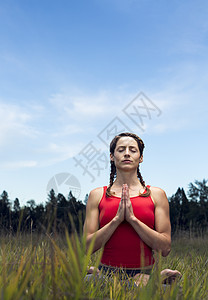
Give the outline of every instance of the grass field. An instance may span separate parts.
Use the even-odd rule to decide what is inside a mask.
[[[116,276],[110,281],[103,282],[94,280],[88,281],[84,280],[89,265],[98,265],[101,252],[96,253],[91,256],[90,251],[85,255],[85,239],[79,239],[76,235],[69,237],[67,235],[64,239],[59,237],[53,238],[46,236],[25,236],[19,234],[17,237],[11,236],[1,237],[0,242],[0,299],[13,299],[87,299],[172,299],[208,299],[208,238],[192,238],[194,239],[182,238],[174,239],[172,243],[172,250],[168,257],[160,259],[157,268],[148,283],[146,287],[140,286],[136,288],[132,285],[122,284]],[[166,268],[178,269],[183,275],[179,281],[170,286],[164,287],[161,283],[159,274],[160,270]]]

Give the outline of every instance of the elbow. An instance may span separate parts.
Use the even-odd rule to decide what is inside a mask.
[[[92,242],[90,238],[87,238],[86,243],[86,250],[85,248],[86,255],[89,250],[91,251],[91,255],[93,252],[93,248],[95,247],[90,247],[90,246]]]
[[[162,252],[162,256],[164,257],[168,256],[169,252],[170,254],[171,249],[167,249],[163,251]]]
[[[171,249],[171,245],[169,242],[168,244],[162,251],[162,256],[164,257],[168,256],[169,252],[170,254]]]
[[[92,254],[98,250],[98,248],[96,246],[94,238],[93,240],[91,236],[88,236],[86,240],[86,250],[85,248],[86,255],[90,250],[90,254]]]

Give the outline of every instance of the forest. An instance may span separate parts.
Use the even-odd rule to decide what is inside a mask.
[[[67,198],[60,193],[56,195],[53,189],[49,192],[47,201],[43,204],[36,204],[34,199],[26,202],[28,203],[21,208],[19,199],[17,198],[12,201],[9,197],[8,193],[4,190],[0,196],[0,234],[15,234],[19,232],[24,233],[36,233],[65,234],[66,229],[71,234],[73,225],[77,231],[80,231],[85,217],[85,210],[88,197],[87,193],[85,197],[84,203],[74,197],[70,190]],[[201,181],[196,180],[188,185],[187,195],[183,188],[178,188],[175,194],[168,198],[170,207],[170,216],[172,231],[172,235],[176,235],[182,232],[186,233],[190,236],[199,236],[203,237],[207,232],[208,226],[208,180],[204,179]]]

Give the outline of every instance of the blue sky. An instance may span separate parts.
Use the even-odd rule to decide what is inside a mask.
[[[162,187],[170,197],[181,186],[187,191],[189,183],[207,178],[208,165],[207,161],[208,145],[207,139],[208,85],[208,1],[172,1],[134,0],[45,1],[12,1],[0,1],[0,187],[0,193],[6,189],[11,200],[19,198],[21,205],[32,199],[39,203],[47,201],[47,187],[52,177],[60,178],[58,192],[67,193],[70,185],[80,186],[79,199],[83,200],[86,194],[95,187],[107,185],[109,180],[108,146],[98,137],[104,136],[110,127],[119,129],[120,121],[127,128],[141,136],[145,144],[144,161],[141,167],[142,174],[147,184]],[[137,105],[141,101],[142,91],[144,99],[151,109],[143,119],[142,129],[124,112],[129,106],[133,108],[134,100],[138,94]],[[83,160],[90,142],[96,156],[87,162]],[[75,159],[85,163],[85,171],[80,165],[76,165]],[[144,112],[144,106],[139,112]]]

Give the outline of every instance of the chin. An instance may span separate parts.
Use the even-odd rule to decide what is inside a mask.
[[[125,166],[119,169],[122,171],[131,171],[135,169],[136,168],[132,168],[131,166]]]

